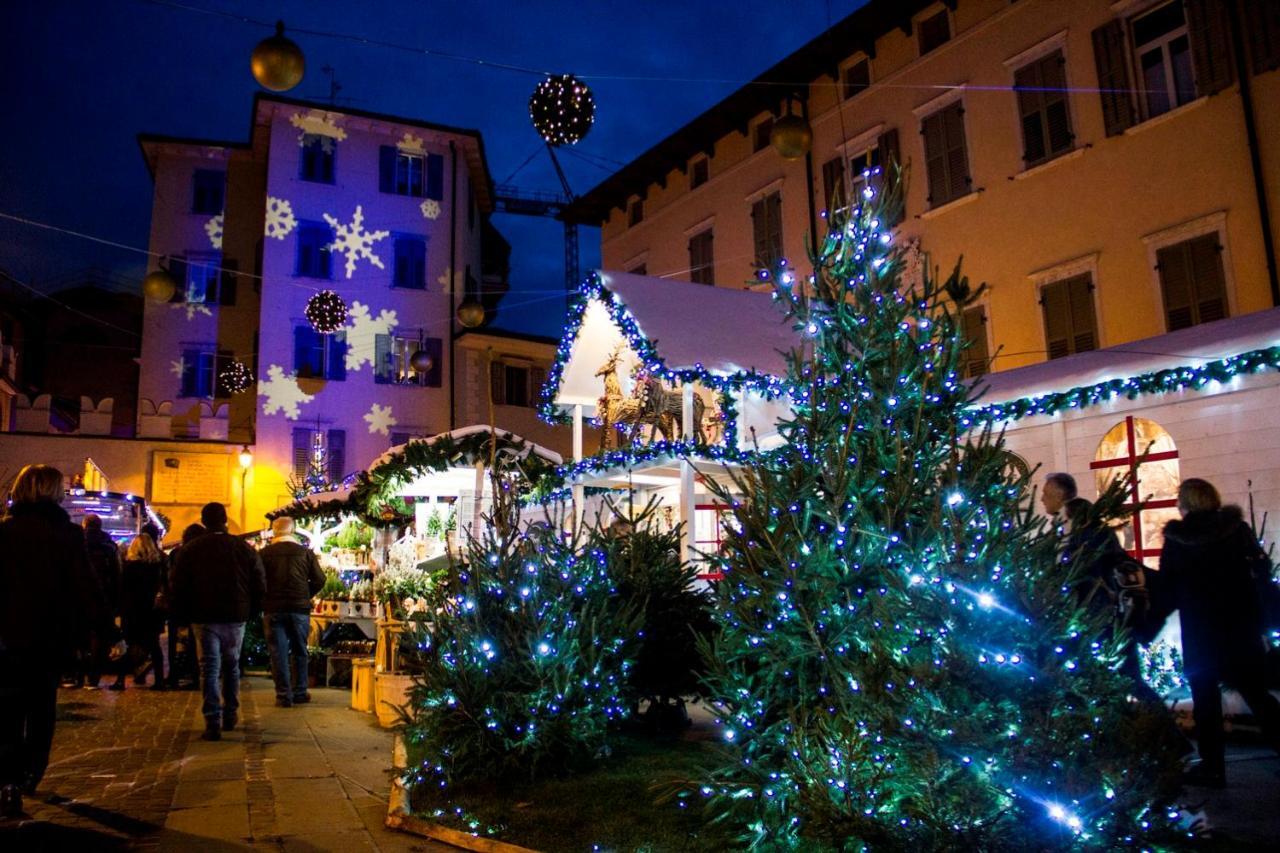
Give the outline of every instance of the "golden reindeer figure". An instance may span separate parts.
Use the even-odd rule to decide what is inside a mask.
[[[604,378],[604,395],[599,398],[597,408],[602,424],[600,450],[614,449],[619,446],[620,440],[629,443],[630,429],[626,432],[627,439],[621,439],[615,425],[622,423],[634,424],[640,416],[641,404],[638,399],[624,397],[617,373],[617,369],[624,347],[619,343],[614,349],[605,363],[596,371],[595,376]]]

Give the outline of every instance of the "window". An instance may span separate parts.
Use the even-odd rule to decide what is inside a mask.
[[[306,181],[329,183],[335,183],[335,161],[336,141],[330,137],[317,134],[304,134],[302,140],[299,178]]]
[[[957,101],[941,109],[924,119],[922,131],[924,137],[928,183],[928,202],[935,208],[968,194],[972,184],[967,156],[962,103]]]
[[[1172,331],[1225,318],[1229,314],[1219,234],[1214,232],[1161,248],[1157,252],[1157,268],[1160,278],[1167,329]]]
[[[217,215],[223,213],[226,173],[221,170],[216,170],[196,169],[193,174],[192,213],[211,215]]]
[[[1065,59],[1060,49],[1016,69],[1014,78],[1024,146],[1023,158],[1027,166],[1032,166],[1049,160],[1072,149],[1074,140],[1069,111],[1065,73]]]
[[[232,354],[228,351],[217,351],[211,348],[191,348],[183,350],[180,364],[182,369],[179,396],[186,398],[220,399],[232,397],[230,390],[225,387],[223,377],[232,360]]]
[[[950,40],[951,36],[949,19],[947,10],[943,9],[916,22],[919,52],[922,56],[934,50]]]
[[[1096,486],[1100,492],[1106,489],[1113,479],[1132,473],[1132,484],[1127,506],[1133,515],[1118,528],[1122,544],[1133,558],[1153,568],[1158,568],[1163,542],[1163,528],[1167,521],[1178,518],[1177,493],[1180,482],[1179,454],[1170,434],[1155,421],[1129,416],[1109,430],[1100,443],[1090,468],[1095,471]]]
[[[183,301],[192,304],[218,305],[220,257],[215,255],[205,255],[203,256],[187,256],[185,264],[186,275]]]
[[[426,240],[422,237],[405,235],[394,238],[393,287],[425,290],[426,244]]]
[[[293,477],[299,481],[305,481],[309,473],[313,459],[324,467],[324,476],[333,484],[341,483],[345,475],[345,431],[338,429],[325,430],[304,428],[294,428],[292,432],[293,466]]]
[[[688,245],[690,261],[690,281],[701,284],[714,285],[713,230],[707,229],[691,237]]]
[[[381,146],[379,150],[379,192],[441,200],[443,196],[443,156],[436,154],[425,154],[402,151],[394,146]]]
[[[695,189],[706,183],[709,178],[709,159],[704,157],[696,160],[691,164],[690,171],[690,190]]]
[[[347,344],[345,331],[325,335],[315,331],[310,325],[297,325],[294,334],[294,369],[298,377],[341,381],[346,379],[346,364]]]
[[[830,187],[839,179],[836,210],[845,206],[850,198],[856,203],[863,201],[865,188],[869,187],[878,192],[887,184],[887,178],[896,167],[898,160],[898,130],[894,128],[883,132],[867,147],[849,145],[846,149],[849,179],[846,186],[843,177],[846,159],[836,159],[828,162],[823,169],[824,185]],[[903,204],[900,198],[898,206],[887,224],[891,226],[900,223],[903,217]]]
[[[424,190],[425,157],[418,155],[399,152],[395,160],[394,190],[396,194],[422,197]]]
[[[541,397],[542,388],[546,380],[546,368],[525,364],[507,363],[496,360],[490,364],[490,388],[492,402],[496,405],[506,405],[528,407],[536,406]]]
[[[716,571],[706,571],[707,560],[702,555],[715,555],[719,553],[724,539],[726,528],[732,529],[736,528],[736,521],[731,508],[724,504],[696,504],[694,512],[694,562],[699,565],[698,578],[704,580],[719,580],[723,578],[723,573]]]
[[[1195,98],[1196,92],[1188,30],[1182,1],[1176,0],[1132,20],[1131,25],[1135,62],[1138,70],[1139,94],[1145,117],[1150,118],[1160,115]]]
[[[773,192],[759,199],[753,203],[751,211],[756,268],[773,272],[783,255],[781,212],[781,200],[779,192]]]
[[[1097,349],[1097,333],[1093,299],[1092,274],[1087,272],[1066,279],[1046,284],[1042,287],[1040,299],[1046,337],[1046,348],[1049,360],[1081,352]]]
[[[298,227],[297,252],[295,274],[299,276],[322,279],[331,279],[331,245],[334,239],[332,228],[325,222],[301,222]]]
[[[761,120],[754,126],[753,133],[753,152],[758,152],[766,148],[770,145],[772,131],[774,120],[772,115]]]
[[[442,375],[442,340],[438,338],[427,338],[423,340],[413,337],[386,335],[376,335],[375,343],[374,380],[380,384],[413,385],[427,387],[440,387]],[[412,367],[412,358],[420,350],[426,352],[433,362],[430,370],[420,373]]]
[[[637,225],[643,221],[644,217],[643,199],[636,198],[632,200],[628,208],[628,227]]]
[[[823,164],[822,171],[823,188],[824,190],[823,203],[828,205],[827,210],[832,211],[843,209],[847,204],[847,198],[844,180],[844,163],[842,157],[835,157]]]
[[[861,201],[863,188],[869,186],[877,189],[884,183],[882,175],[876,174],[876,170],[881,166],[880,146],[877,144],[849,158],[849,165],[851,197],[856,200]]]
[[[962,333],[967,346],[963,353],[964,365],[964,374],[966,378],[975,378],[989,373],[990,365],[986,311],[984,305],[976,305],[965,309],[961,317]]]
[[[860,58],[844,68],[841,79],[842,89],[842,98],[847,99],[852,98],[870,86],[870,61],[866,58]]]

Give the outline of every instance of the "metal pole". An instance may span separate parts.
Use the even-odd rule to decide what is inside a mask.
[[[247,532],[246,527],[246,508],[247,502],[246,483],[248,468],[241,465],[241,501],[240,524],[240,529],[242,533]]]
[[[680,462],[680,493],[681,517],[684,524],[681,539],[681,562],[687,562],[693,555],[695,502],[694,491],[694,467],[686,456]],[[693,416],[693,397],[694,391],[692,382],[686,381],[682,387],[682,417],[681,430],[684,441],[689,442],[694,435]]]

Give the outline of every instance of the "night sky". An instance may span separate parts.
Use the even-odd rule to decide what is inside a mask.
[[[249,53],[271,31],[258,24],[205,13],[206,9],[261,20],[283,19],[294,27],[411,45],[448,54],[585,77],[597,97],[596,124],[587,139],[560,157],[574,192],[584,191],[861,4],[862,0],[687,2],[577,2],[389,2],[217,0],[0,0],[0,212],[48,223],[134,247],[147,246],[152,187],[135,138],[139,132],[246,142],[255,83],[249,71]],[[320,36],[291,33],[307,55],[307,76],[288,96],[327,102],[331,66],[341,87],[336,104],[480,130],[494,180],[540,190],[559,189],[548,155],[528,121],[527,101],[539,75]],[[493,221],[513,245],[511,287],[495,326],[558,337],[563,311],[563,236],[559,222],[500,215]],[[0,270],[44,291],[55,289],[84,268],[100,267],[136,284],[145,270],[145,255],[0,219]],[[599,264],[599,231],[581,229],[581,269]]]

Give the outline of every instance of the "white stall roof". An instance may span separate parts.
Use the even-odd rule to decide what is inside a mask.
[[[996,373],[984,378],[988,389],[979,404],[992,405],[1027,397],[1034,397],[1181,366],[1197,367],[1205,363],[1259,349],[1280,345],[1280,308],[1272,308],[1119,345]]]
[[[563,464],[563,457],[554,451],[526,440],[507,430],[486,425],[472,425],[437,434],[428,438],[415,438],[410,440],[414,443],[433,444],[446,438],[458,440],[474,434],[495,432],[501,438],[507,438],[514,442],[524,442],[530,453],[541,457],[554,465]],[[366,470],[371,470],[390,461],[393,454],[404,451],[406,444],[400,444],[389,449],[371,463]],[[471,467],[469,462],[464,467]]]

